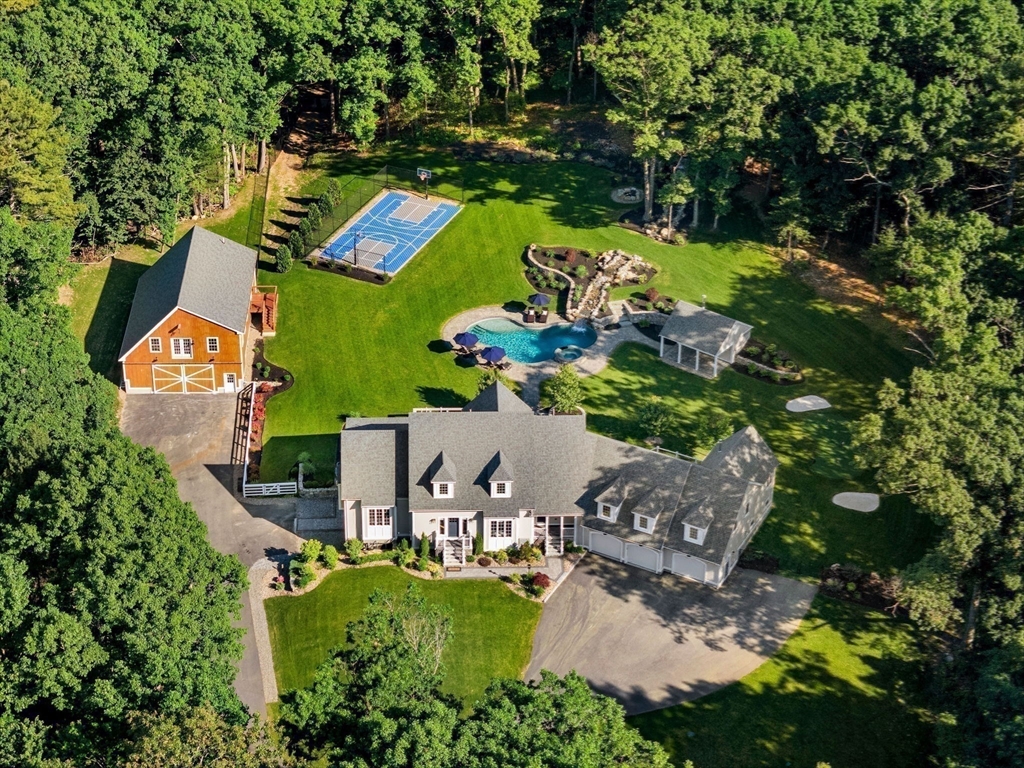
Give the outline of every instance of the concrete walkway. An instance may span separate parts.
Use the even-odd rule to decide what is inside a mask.
[[[815,587],[791,579],[736,568],[720,591],[668,574],[658,575],[588,553],[546,604],[535,637],[527,679],[536,679],[544,668],[562,675],[576,669],[598,691],[616,698],[632,715],[699,698],[746,676],[774,654],[798,627],[816,592]]]
[[[642,344],[658,350],[658,343],[647,337],[629,323],[613,330],[596,329],[597,339],[593,345],[583,349],[583,356],[572,363],[583,377],[595,374],[606,368],[610,356],[621,343],[632,342]],[[493,305],[478,308],[464,312],[450,319],[442,328],[442,338],[454,345],[454,336],[481,321],[492,318],[500,318],[513,321],[528,329],[540,329],[569,321],[562,316],[552,314],[547,325],[524,325],[521,312],[510,312],[499,306]],[[523,387],[523,401],[535,407],[539,404],[539,389],[541,382],[555,374],[561,364],[554,360],[547,360],[538,363],[526,364],[513,361],[507,375]]]
[[[246,569],[268,556],[299,549],[302,540],[292,532],[296,499],[267,499],[258,504],[242,505],[233,493],[237,466],[232,463],[232,450],[236,435],[236,395],[128,395],[121,418],[122,431],[138,443],[152,447],[165,455],[177,480],[180,497],[193,505],[199,518],[207,526],[209,542],[220,552],[237,556]],[[250,591],[241,597],[242,611],[239,626],[244,629],[244,653],[235,682],[236,691],[243,702],[252,711],[265,715],[267,698],[254,631],[253,612]]]

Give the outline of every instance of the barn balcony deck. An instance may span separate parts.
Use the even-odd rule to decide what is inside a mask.
[[[253,317],[253,325],[264,339],[276,335],[276,326],[278,314],[278,301],[277,286],[256,286],[250,302],[250,312]]]

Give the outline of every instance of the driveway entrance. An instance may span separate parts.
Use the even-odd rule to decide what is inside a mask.
[[[535,638],[527,679],[537,679],[542,668],[563,675],[575,668],[595,689],[619,700],[632,715],[696,699],[744,677],[775,653],[798,626],[816,592],[814,587],[794,580],[736,568],[720,591],[667,573],[659,575],[589,555],[575,568],[545,605]]]

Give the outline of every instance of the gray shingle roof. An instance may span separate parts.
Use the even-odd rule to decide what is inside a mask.
[[[408,498],[408,417],[393,417],[384,419],[349,418],[341,434],[340,447],[340,475],[339,494],[342,499],[359,499],[367,506],[391,506],[398,498]]]
[[[494,383],[481,392],[477,397],[464,407],[464,411],[476,411],[533,414],[533,409],[504,386]]]
[[[177,307],[239,333],[246,329],[257,260],[256,251],[199,227],[193,227],[139,279],[119,356],[121,360]]]
[[[737,334],[751,330],[753,327],[709,310],[683,301],[678,301],[672,313],[660,332],[660,336],[679,344],[713,355],[718,355],[723,351],[730,336],[735,328]]]
[[[678,505],[678,509],[663,540],[663,546],[679,552],[693,555],[712,563],[723,563],[728,553],[728,545],[742,509],[748,485],[745,480],[716,472],[699,465],[693,465]],[[684,534],[684,522],[695,511],[704,516],[711,516],[702,545],[686,541]]]
[[[492,462],[494,465],[489,474],[489,482],[512,482],[514,478],[510,460],[499,451]]]
[[[444,451],[442,450],[437,457],[433,465],[430,477],[431,483],[452,483],[456,482],[456,476],[454,464],[450,458],[446,456]]]
[[[659,547],[667,532],[692,465],[692,463],[588,432],[587,436],[593,447],[593,459],[585,489],[577,505],[585,519],[584,525],[635,543]],[[621,508],[615,521],[605,520],[597,516],[597,502],[600,497],[607,504],[613,496],[621,500]],[[634,526],[634,512],[653,517],[652,510],[661,510],[652,533],[637,531]]]
[[[710,499],[706,499],[692,505],[690,509],[684,513],[680,521],[684,524],[703,529],[708,529],[714,520],[714,515]]]
[[[701,462],[704,467],[760,484],[767,483],[779,463],[771,449],[753,426],[748,426],[739,430],[716,445],[708,455]]]

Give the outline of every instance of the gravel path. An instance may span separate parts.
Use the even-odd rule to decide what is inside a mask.
[[[256,563],[249,569],[248,576],[250,584],[249,593],[253,627],[253,635],[258,655],[260,671],[266,703],[278,702],[279,698],[268,627],[263,601],[276,593],[268,586],[270,578],[277,573],[278,565],[265,557]]]

